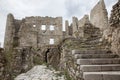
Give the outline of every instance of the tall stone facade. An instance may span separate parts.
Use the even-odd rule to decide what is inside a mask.
[[[12,14],[8,14],[7,21],[5,37],[5,41],[4,46],[6,50],[9,50],[9,48],[17,47],[30,46],[34,47],[35,48],[39,48],[45,45],[49,45],[49,44],[53,45],[57,45],[61,41],[63,37],[62,24],[62,17],[58,17],[54,18],[50,17],[27,17],[21,20],[18,20],[14,19],[13,15]]]
[[[90,16],[90,20],[93,25],[101,29],[102,30],[106,29],[108,26],[108,15],[104,1],[105,0],[100,0],[94,7],[91,11]]]

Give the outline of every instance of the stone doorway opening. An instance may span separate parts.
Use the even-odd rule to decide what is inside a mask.
[[[48,54],[50,51],[50,49],[46,49],[48,50],[45,52],[45,62],[48,63]]]

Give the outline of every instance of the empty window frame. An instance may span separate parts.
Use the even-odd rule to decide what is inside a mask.
[[[49,42],[50,45],[53,45],[54,43],[54,39],[52,37]]]
[[[50,25],[50,31],[53,31],[54,30],[54,26],[52,25]]]
[[[42,25],[41,28],[41,30],[46,30],[46,25]]]
[[[33,27],[35,28],[36,26],[34,23]]]

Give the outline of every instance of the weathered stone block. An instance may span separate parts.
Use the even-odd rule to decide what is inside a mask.
[[[106,71],[120,71],[120,64],[109,64],[111,65],[107,64],[109,65],[81,65],[80,68],[83,72],[93,72]]]
[[[119,58],[117,59],[77,59],[77,64],[84,65],[99,64],[119,64],[120,63],[120,59]]]
[[[84,80],[120,80],[120,72],[119,71],[117,72],[84,72],[83,75]]]
[[[75,58],[77,59],[82,58],[86,59],[93,58],[118,58],[119,56],[115,54],[75,54],[74,57]]]

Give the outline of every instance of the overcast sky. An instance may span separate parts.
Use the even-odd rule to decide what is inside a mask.
[[[80,19],[85,14],[89,14],[91,9],[96,5],[99,0],[0,0],[0,41],[2,44],[3,46],[4,38],[5,29],[6,21],[6,17],[8,13],[12,13],[13,14],[15,18],[20,19],[25,17],[26,16],[53,16],[53,17],[57,16],[61,16],[65,19],[63,20],[67,19],[69,20],[73,17],[71,16],[75,16],[79,18]],[[109,15],[112,7],[112,6],[119,0],[105,0],[105,2]]]

